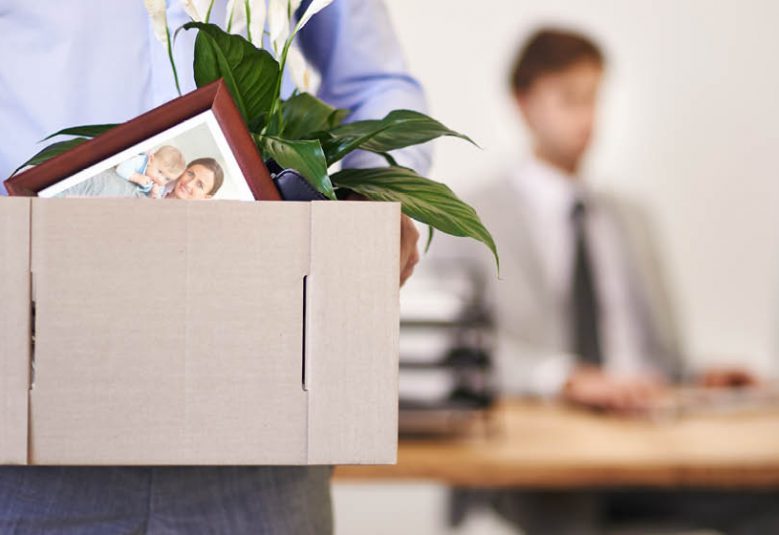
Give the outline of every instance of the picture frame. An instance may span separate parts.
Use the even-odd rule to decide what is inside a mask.
[[[12,176],[4,182],[9,195],[48,197],[66,196],[94,197],[151,196],[157,198],[212,198],[238,200],[281,200],[281,196],[224,82],[221,79],[162,105],[46,161]],[[185,175],[192,179],[185,183]]]

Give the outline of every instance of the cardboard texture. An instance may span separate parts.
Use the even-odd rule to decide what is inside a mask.
[[[397,376],[399,205],[386,203],[156,202],[116,199],[33,199],[28,217],[31,269],[14,268],[19,278],[32,271],[36,317],[33,382],[22,393],[17,385],[3,415],[2,431],[23,429],[26,440],[28,426],[9,417],[8,407],[29,399],[29,443],[22,441],[28,464],[106,465],[335,464],[395,462],[397,440]],[[16,249],[26,246],[23,226],[18,234],[5,232],[1,259],[16,258]],[[25,461],[4,441],[0,450],[6,463]],[[5,348],[2,362],[27,363],[28,356]],[[3,198],[0,214],[10,213]]]
[[[309,400],[309,424],[308,428],[309,460],[312,464],[395,463],[396,451],[381,446],[397,442],[397,411],[385,408],[397,407],[398,345],[399,330],[394,328],[399,298],[399,220],[389,215],[398,208],[355,203],[349,211],[339,210],[336,203],[312,203],[312,230],[311,243],[311,271],[308,287],[307,326],[307,369]],[[352,273],[348,278],[332,266],[333,254],[338,260],[338,264]],[[348,233],[322,231],[322,229],[350,229]],[[336,355],[351,355],[355,358],[337,358]],[[375,240],[377,236],[392,238]],[[367,315],[357,311],[371,311]]]
[[[30,282],[29,259],[30,200],[21,198],[5,199],[0,205],[0,464],[23,464],[27,463],[28,413],[27,394],[29,378],[31,333],[30,328]]]

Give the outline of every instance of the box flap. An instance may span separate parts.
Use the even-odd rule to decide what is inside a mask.
[[[399,248],[400,204],[394,203],[343,202],[313,202],[311,210],[311,265],[307,288],[306,380],[309,395],[308,463],[313,464],[392,463],[396,461],[398,400],[397,395],[399,317]]]
[[[26,464],[28,452],[28,397],[31,341],[30,332],[30,278],[29,274],[30,200],[26,198],[16,198],[0,197],[0,464]]]
[[[303,203],[209,201],[198,203],[94,199],[34,199],[32,215],[32,268],[37,300],[36,378],[31,395],[31,462],[38,464],[306,464],[306,399],[302,384],[303,278],[309,267],[310,205]]]

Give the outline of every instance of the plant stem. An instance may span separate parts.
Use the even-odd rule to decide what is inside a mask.
[[[211,14],[214,4],[215,0],[211,0],[208,9],[206,13],[205,22],[208,23],[210,22],[210,18]]]
[[[232,22],[233,22],[234,10],[235,8],[233,4],[233,7],[229,15],[229,18],[227,22],[227,26],[226,30],[229,34],[231,32]]]
[[[166,37],[168,57],[171,65],[174,77],[176,88],[180,97],[182,94],[180,86],[179,79],[175,62],[173,55],[171,38],[169,29],[166,27]]]
[[[279,74],[274,91],[274,99],[268,117],[268,121],[263,129],[262,134],[266,133],[269,125],[270,125],[275,114],[281,113],[280,105],[281,101],[281,86],[284,74],[288,53],[291,46],[296,36],[300,29],[300,22],[298,21],[286,41],[279,59]],[[288,18],[291,22],[292,16],[292,6],[291,1],[287,3],[288,13]]]
[[[246,24],[247,38],[250,43],[252,43],[251,30],[251,9],[250,5],[249,0],[244,0],[245,11],[246,15]]]
[[[292,42],[292,36],[285,43],[279,62],[279,75],[277,78],[274,90],[274,97],[271,108],[268,115],[268,120],[261,134],[265,134],[275,115],[281,112],[281,107],[280,105],[281,97],[280,93],[288,52]]]

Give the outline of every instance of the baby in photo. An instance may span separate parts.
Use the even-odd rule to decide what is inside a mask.
[[[181,152],[175,147],[168,145],[164,145],[154,150],[139,154],[116,166],[116,173],[123,178],[137,185],[141,192],[152,198],[160,198],[167,185],[177,179],[186,169],[186,163]]]

